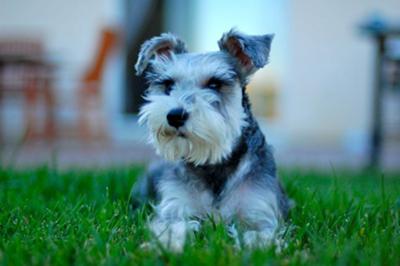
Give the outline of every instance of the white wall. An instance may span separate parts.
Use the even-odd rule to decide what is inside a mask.
[[[275,37],[272,46],[273,52],[270,59],[271,63],[267,68],[269,72],[274,72],[274,74],[280,76],[285,68],[288,32],[287,31],[287,16],[289,4],[288,0],[277,1],[271,0],[251,0],[253,1],[239,0],[236,1],[222,0],[217,1],[209,0],[194,1],[193,11],[194,9],[193,20],[193,47],[190,48],[195,51],[207,51],[218,50],[217,41],[221,38],[222,34],[234,27],[241,31],[250,34],[261,34],[274,33]]]
[[[393,21],[397,21],[400,16],[400,1],[396,0],[373,1],[375,0],[333,1],[304,0],[302,1],[291,1],[290,7],[289,26],[289,47],[288,51],[289,61],[285,85],[282,91],[281,103],[282,127],[288,132],[292,142],[302,142],[315,143],[322,142],[337,145],[350,142],[361,147],[366,139],[370,124],[371,101],[374,69],[374,49],[373,42],[366,36],[360,33],[359,26],[365,19],[373,14],[379,14]]]

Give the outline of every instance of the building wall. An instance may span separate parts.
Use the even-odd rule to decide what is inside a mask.
[[[396,22],[400,16],[400,2],[396,0],[373,1],[375,0],[335,1],[302,0],[304,1],[291,1],[288,24],[289,29],[288,70],[281,93],[281,100],[280,105],[282,117],[282,126],[290,138],[290,142],[327,143],[334,145],[344,145],[351,149],[361,149],[365,148],[370,121],[374,67],[374,46],[372,41],[360,32],[359,25],[369,17],[379,15],[392,21]]]

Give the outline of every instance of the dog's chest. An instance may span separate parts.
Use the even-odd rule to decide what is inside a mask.
[[[199,166],[195,166],[188,164],[186,168],[190,176],[191,176],[198,180],[213,197],[217,200],[219,199],[221,194],[226,187],[230,180],[234,179],[234,177],[243,174],[243,166],[247,164],[241,161],[243,155],[247,150],[247,146],[243,143],[238,146],[231,156],[230,159],[222,163],[214,165]]]
[[[204,190],[202,191],[198,191],[195,195],[194,193],[191,200],[197,211],[198,216],[203,217],[211,216],[215,218],[222,218],[227,221],[230,217],[234,216],[238,210],[238,206],[237,201],[229,200],[224,197],[219,197],[215,196],[213,192],[208,190]]]
[[[196,175],[197,179],[201,182],[202,186],[197,193],[199,196],[199,203],[201,204],[201,208],[207,215],[210,214],[225,218],[229,218],[239,211],[240,199],[233,196],[236,195],[240,195],[236,193],[239,187],[245,183],[245,177],[248,173],[250,166],[247,156],[244,156],[241,161],[239,156],[234,156],[229,163],[217,166],[210,167],[194,168],[191,169],[192,173]],[[240,151],[241,155],[247,149],[244,149]]]

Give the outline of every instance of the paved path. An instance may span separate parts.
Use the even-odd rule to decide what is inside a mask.
[[[136,142],[96,144],[73,142],[61,142],[51,145],[47,143],[40,143],[25,145],[21,147],[11,146],[3,147],[0,151],[0,161],[3,166],[28,167],[34,167],[39,165],[52,164],[62,168],[78,167],[87,168],[102,168],[114,166],[127,166],[132,164],[141,163],[145,164],[157,158],[152,148],[145,144]],[[366,155],[350,153],[340,149],[307,147],[300,148],[282,149],[274,151],[279,166],[317,168],[329,169],[333,168],[360,168],[364,166],[366,159]],[[400,170],[400,145],[391,145],[386,148],[383,158],[383,165],[385,169],[394,170]]]

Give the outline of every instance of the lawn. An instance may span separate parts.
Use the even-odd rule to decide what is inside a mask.
[[[145,225],[150,210],[142,210],[135,215],[131,214],[128,203],[129,191],[137,176],[144,171],[144,167],[133,167],[91,171],[78,169],[60,171],[45,167],[29,170],[0,169],[0,265],[7,265],[162,265],[317,265],[335,264],[346,265],[400,265],[400,174],[365,173],[350,171],[329,170],[325,172],[290,170],[281,171],[283,182],[289,194],[296,202],[283,235],[284,248],[280,251],[274,246],[261,250],[235,250],[223,225],[209,221],[205,223],[201,231],[191,237],[182,254],[172,254],[162,250],[147,250],[139,247],[151,237]]]

